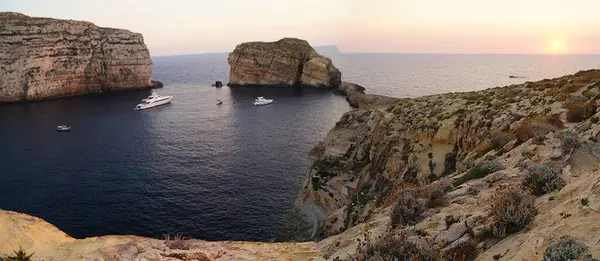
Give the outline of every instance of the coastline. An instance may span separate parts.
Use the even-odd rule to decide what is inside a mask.
[[[96,95],[104,93],[115,92],[121,92],[140,91],[152,89],[159,89],[164,87],[163,83],[159,81],[152,80],[150,85],[137,87],[133,88],[119,88],[103,90],[98,92],[89,92],[77,93],[69,95],[62,95],[58,96],[46,97],[41,99],[29,100],[20,100],[16,101],[0,102],[0,106],[6,104],[32,103],[38,102],[42,102],[46,101],[79,96],[86,95]]]
[[[369,189],[379,187],[377,173],[404,174],[400,155],[387,153],[396,144],[400,135],[407,138],[404,144],[432,142],[435,153],[430,159],[440,159],[449,147],[444,144],[461,137],[460,154],[465,160],[495,159],[505,167],[480,180],[474,179],[459,185],[444,194],[446,205],[438,206],[424,219],[414,225],[395,228],[403,233],[409,233],[418,240],[433,240],[447,251],[461,240],[482,240],[489,243],[477,260],[488,260],[493,255],[523,244],[522,248],[508,253],[507,257],[516,260],[538,259],[532,248],[540,248],[539,244],[524,244],[547,232],[540,245],[545,246],[562,233],[571,233],[587,244],[592,254],[600,252],[600,248],[590,243],[594,238],[588,231],[600,231],[600,225],[594,222],[594,212],[576,204],[564,204],[585,197],[591,200],[592,210],[596,207],[594,191],[600,191],[600,185],[596,184],[600,146],[595,141],[600,135],[600,124],[587,122],[563,122],[565,130],[581,131],[578,137],[583,145],[570,151],[562,150],[561,137],[550,131],[543,136],[545,142],[536,144],[533,138],[519,143],[507,142],[500,153],[491,149],[481,152],[478,146],[492,135],[487,132],[504,129],[491,124],[478,124],[475,120],[483,120],[480,110],[487,111],[487,102],[497,104],[499,116],[490,114],[494,124],[504,124],[509,128],[528,119],[529,110],[545,111],[544,104],[552,112],[564,114],[568,110],[545,101],[536,107],[527,100],[547,98],[546,91],[554,99],[572,89],[547,86],[557,83],[576,83],[580,92],[599,89],[593,101],[600,99],[600,71],[588,70],[555,79],[472,92],[450,93],[406,99],[354,93],[358,108],[345,114],[323,140],[308,156],[313,161],[294,204],[296,209],[306,214],[312,222],[312,236],[323,239],[316,242],[280,243],[186,240],[192,247],[187,250],[171,250],[163,240],[132,236],[105,236],[82,239],[74,239],[47,222],[25,214],[0,210],[0,241],[9,242],[0,247],[0,254],[7,254],[21,246],[48,260],[84,260],[118,254],[145,258],[150,260],[175,254],[182,259],[200,253],[213,260],[291,260],[330,260],[336,257],[345,258],[353,256],[360,247],[358,240],[382,237],[389,232],[393,206],[382,201],[382,205],[376,205],[379,197],[394,196],[394,192],[384,195],[386,189]],[[565,189],[552,194],[557,200],[550,200],[548,195],[535,200],[542,211],[531,225],[531,230],[508,236],[501,242],[483,231],[488,228],[489,212],[482,207],[497,189],[521,181],[521,165],[546,164],[560,167],[569,181]],[[350,157],[352,164],[341,167],[328,162],[325,169],[312,171],[325,156]],[[555,222],[548,222],[558,210],[573,213],[572,224],[566,227]],[[334,179],[326,180],[315,191],[312,177],[320,171],[338,171]],[[439,184],[445,179],[459,180],[469,172],[463,170],[458,171],[451,177],[423,183],[424,187]],[[344,200],[344,190],[353,199],[354,195],[367,195],[365,203]],[[417,161],[417,157],[427,157],[427,152],[411,151],[416,164],[427,166],[427,161]],[[418,120],[430,120],[440,121],[436,128],[421,124]],[[447,216],[456,216],[462,221],[447,226]],[[349,174],[373,185],[367,186],[347,178]],[[323,209],[323,216],[315,212],[307,199]],[[495,103],[489,100],[492,96],[512,101],[503,106],[502,99]],[[446,163],[433,166],[432,171],[439,172],[446,167]],[[338,206],[350,206],[358,208],[353,212],[344,211]],[[415,233],[416,228],[426,232],[427,238]],[[466,192],[472,187],[478,188],[477,195]],[[340,214],[355,212],[360,214],[345,217]],[[468,118],[475,121],[463,127]],[[543,92],[535,92],[536,88],[545,88]],[[328,193],[335,193],[333,199],[328,198]],[[462,229],[476,231],[471,235]],[[514,92],[523,95],[516,98]],[[539,95],[532,98],[524,95]],[[395,130],[390,127],[407,129]],[[515,105],[509,108],[498,107]],[[560,231],[551,234],[547,231]],[[527,104],[519,106],[524,100]]]

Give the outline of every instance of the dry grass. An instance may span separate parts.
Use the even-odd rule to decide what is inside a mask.
[[[179,234],[172,235],[170,234],[165,234],[163,235],[165,244],[168,248],[172,249],[189,250],[190,248],[189,244],[186,242],[187,238],[186,238]]]
[[[447,261],[471,261],[476,259],[479,253],[479,249],[477,247],[475,243],[471,242],[471,243],[464,244],[450,251],[444,255],[442,260]]]
[[[566,115],[569,122],[580,122],[585,120],[589,118],[595,114],[596,112],[596,105],[590,102],[577,102],[573,103],[568,106]]]
[[[524,120],[521,124],[515,131],[515,135],[519,143],[522,143],[536,136],[532,125],[530,121],[526,120]]]
[[[405,234],[394,236],[388,236],[376,242],[372,243],[368,241],[360,246],[355,257],[350,260],[362,261],[383,260],[387,261],[390,260],[403,260],[434,261],[439,260],[438,253],[427,244],[424,244],[410,240]]]
[[[498,191],[491,197],[491,204],[492,216],[494,219],[494,225],[492,229],[495,236],[504,237],[508,234],[520,231],[529,225],[537,214],[537,210],[534,204],[534,197],[525,191],[517,188],[510,188]]]

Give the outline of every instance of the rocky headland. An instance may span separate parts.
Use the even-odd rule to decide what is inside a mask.
[[[364,260],[567,260],[600,258],[600,223],[596,222],[600,215],[600,131],[598,107],[600,103],[600,70],[589,70],[558,78],[474,92],[441,94],[411,99],[383,100],[371,97],[376,103],[347,112],[322,141],[309,154],[314,160],[297,200],[298,210],[307,211],[317,221],[315,234],[318,248],[327,259]]]
[[[41,100],[91,93],[141,88],[160,87],[160,83],[151,81],[153,66],[149,52],[141,34],[119,29],[98,27],[90,22],[31,17],[18,13],[0,12],[0,83],[0,103]]]
[[[297,86],[321,88],[337,88],[341,83],[341,72],[335,67],[330,59],[324,56],[320,55],[311,47],[307,41],[294,38],[284,38],[275,42],[249,42],[240,44],[228,55],[228,62],[230,66],[230,73],[229,86]]]
[[[34,260],[348,260],[422,260],[426,261],[515,260],[597,260],[600,256],[600,112],[600,70],[589,70],[561,77],[474,92],[440,94],[410,99],[402,99],[365,94],[365,87],[339,81],[337,88],[355,108],[346,113],[309,155],[313,161],[297,198],[296,207],[313,221],[314,241],[301,243],[209,242],[198,240],[154,239],[131,236],[110,236],[74,239],[41,219],[9,211],[0,211],[0,255],[9,255],[20,247],[35,254]],[[265,69],[246,67],[245,74]],[[282,73],[282,78],[272,82],[284,82],[288,73]]]

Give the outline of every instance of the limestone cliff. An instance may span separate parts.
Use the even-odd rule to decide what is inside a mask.
[[[594,219],[600,218],[600,128],[598,107],[600,103],[600,70],[590,70],[559,78],[473,92],[440,94],[412,99],[392,99],[355,92],[358,108],[345,114],[323,141],[310,152],[313,162],[297,200],[297,206],[316,220],[318,245],[328,258],[361,258],[360,247],[352,238],[362,238],[364,252],[373,255],[372,249],[377,247],[376,238],[405,238],[417,245],[424,245],[442,256],[440,260],[493,260],[492,256],[505,254],[505,260],[541,260],[547,247],[564,235],[570,235],[595,257],[600,257],[600,226]],[[533,193],[539,197],[535,200],[533,222],[525,222],[526,230],[517,234],[498,229],[506,224],[499,220],[492,203],[505,188],[525,189],[523,193]],[[446,255],[455,251],[468,251],[470,258],[453,259]],[[556,180],[549,181],[546,175],[555,175]],[[384,244],[381,251],[393,251]],[[530,187],[533,179],[538,187]],[[373,241],[366,241],[369,233]],[[392,246],[400,247],[397,240]]]
[[[341,80],[341,73],[333,64],[330,58],[319,55],[306,41],[293,38],[284,38],[275,42],[253,42],[243,43],[237,46],[233,52],[229,54],[228,61],[230,68],[230,73],[229,86],[249,86],[253,85],[270,86],[303,86],[325,88],[339,87]]]
[[[0,102],[30,101],[115,90],[148,87],[154,84],[151,80],[153,66],[148,49],[144,43],[142,35],[125,30],[99,27],[89,22],[30,17],[17,13],[0,13]]]
[[[94,261],[98,260],[109,261],[160,261],[196,260],[200,261],[237,260],[243,261],[250,260],[270,260],[277,261],[281,260],[316,261],[323,259],[316,249],[315,243],[281,243],[239,242],[231,241],[211,242],[193,239],[183,240],[163,240],[133,236],[106,236],[81,239],[74,239],[50,224],[41,219],[24,214],[4,210],[0,210],[0,258],[9,256],[20,247],[29,253],[34,253],[32,260],[61,261]]]

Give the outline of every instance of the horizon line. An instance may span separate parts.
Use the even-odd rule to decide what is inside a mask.
[[[334,54],[369,54],[378,55],[385,54],[389,54],[416,55],[538,55],[559,56],[582,55],[600,55],[600,53],[463,53],[425,52],[341,52],[341,51]],[[151,57],[160,57],[183,56],[197,55],[220,54],[225,54],[232,53],[229,51],[219,51],[217,52],[201,52],[197,53],[177,54],[151,55]]]

